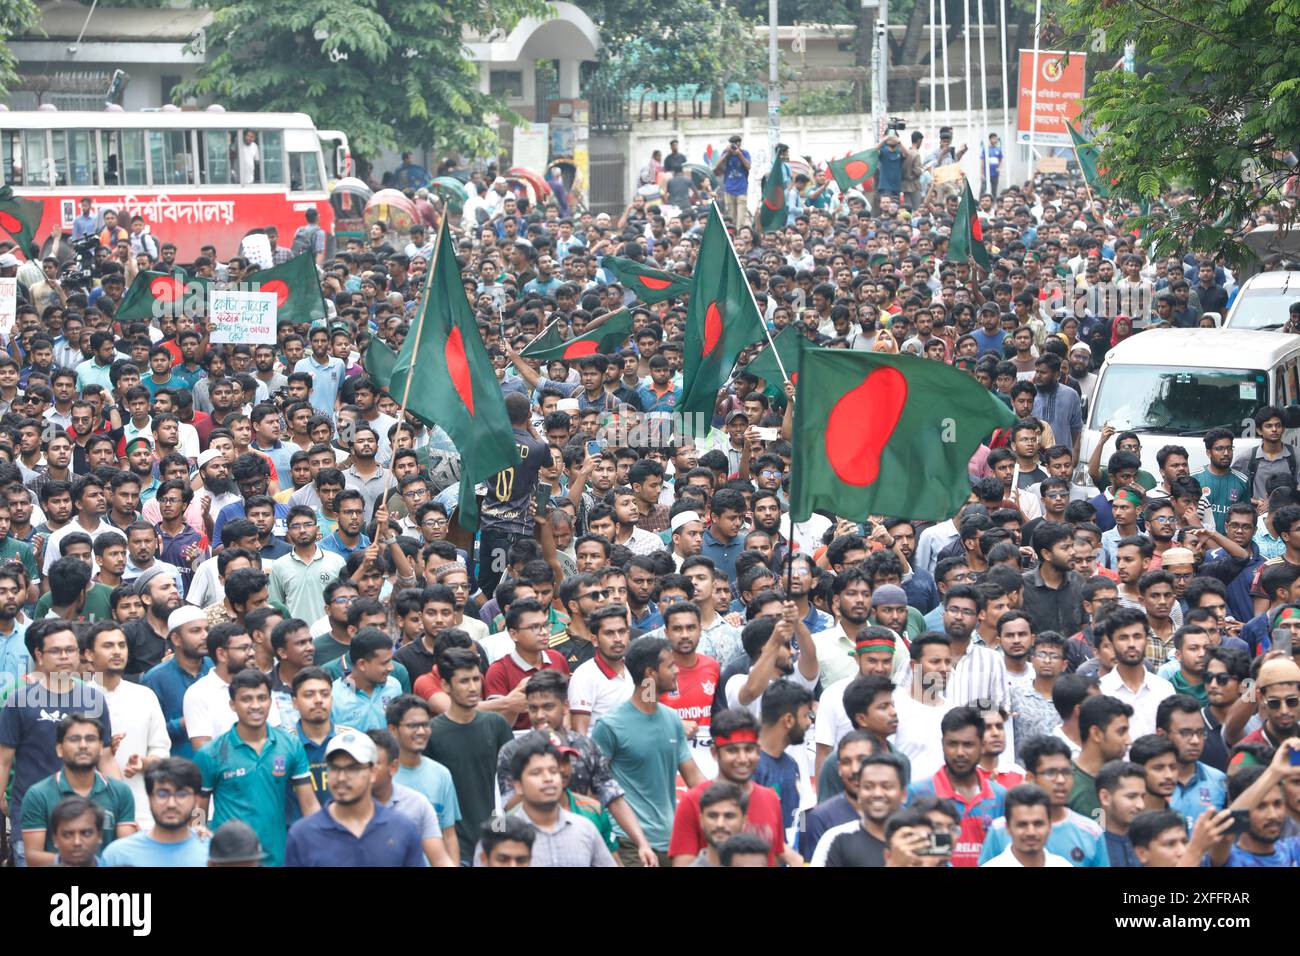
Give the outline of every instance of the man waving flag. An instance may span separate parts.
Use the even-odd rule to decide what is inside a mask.
[[[947,262],[965,262],[972,259],[987,272],[990,268],[990,259],[983,241],[982,226],[979,219],[977,203],[970,188],[969,181],[964,181],[964,191],[953,224],[946,258]]]

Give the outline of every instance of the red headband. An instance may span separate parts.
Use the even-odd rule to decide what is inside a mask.
[[[725,736],[715,735],[714,740],[715,746],[721,747],[734,744],[747,743],[758,744],[758,736],[756,731],[749,729],[741,728]]]

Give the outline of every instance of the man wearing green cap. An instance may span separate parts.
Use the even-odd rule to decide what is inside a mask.
[[[1122,488],[1115,492],[1111,507],[1115,523],[1114,527],[1102,533],[1099,560],[1104,567],[1114,570],[1116,566],[1116,553],[1119,540],[1140,533],[1137,522],[1143,503],[1143,496],[1132,488]]]

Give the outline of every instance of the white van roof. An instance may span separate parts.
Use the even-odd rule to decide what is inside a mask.
[[[1196,328],[1192,329],[1151,329],[1129,337],[1110,352],[1106,361],[1108,365],[1176,365],[1206,368],[1269,368],[1300,350],[1300,336],[1271,331],[1260,331],[1240,329]]]
[[[1243,288],[1270,290],[1279,290],[1288,289],[1300,297],[1300,272],[1279,270],[1259,273],[1246,280]]]

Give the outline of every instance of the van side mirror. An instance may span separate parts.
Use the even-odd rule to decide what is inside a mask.
[[[1282,410],[1282,421],[1285,429],[1289,429],[1300,428],[1300,405],[1293,404],[1284,407]]]

